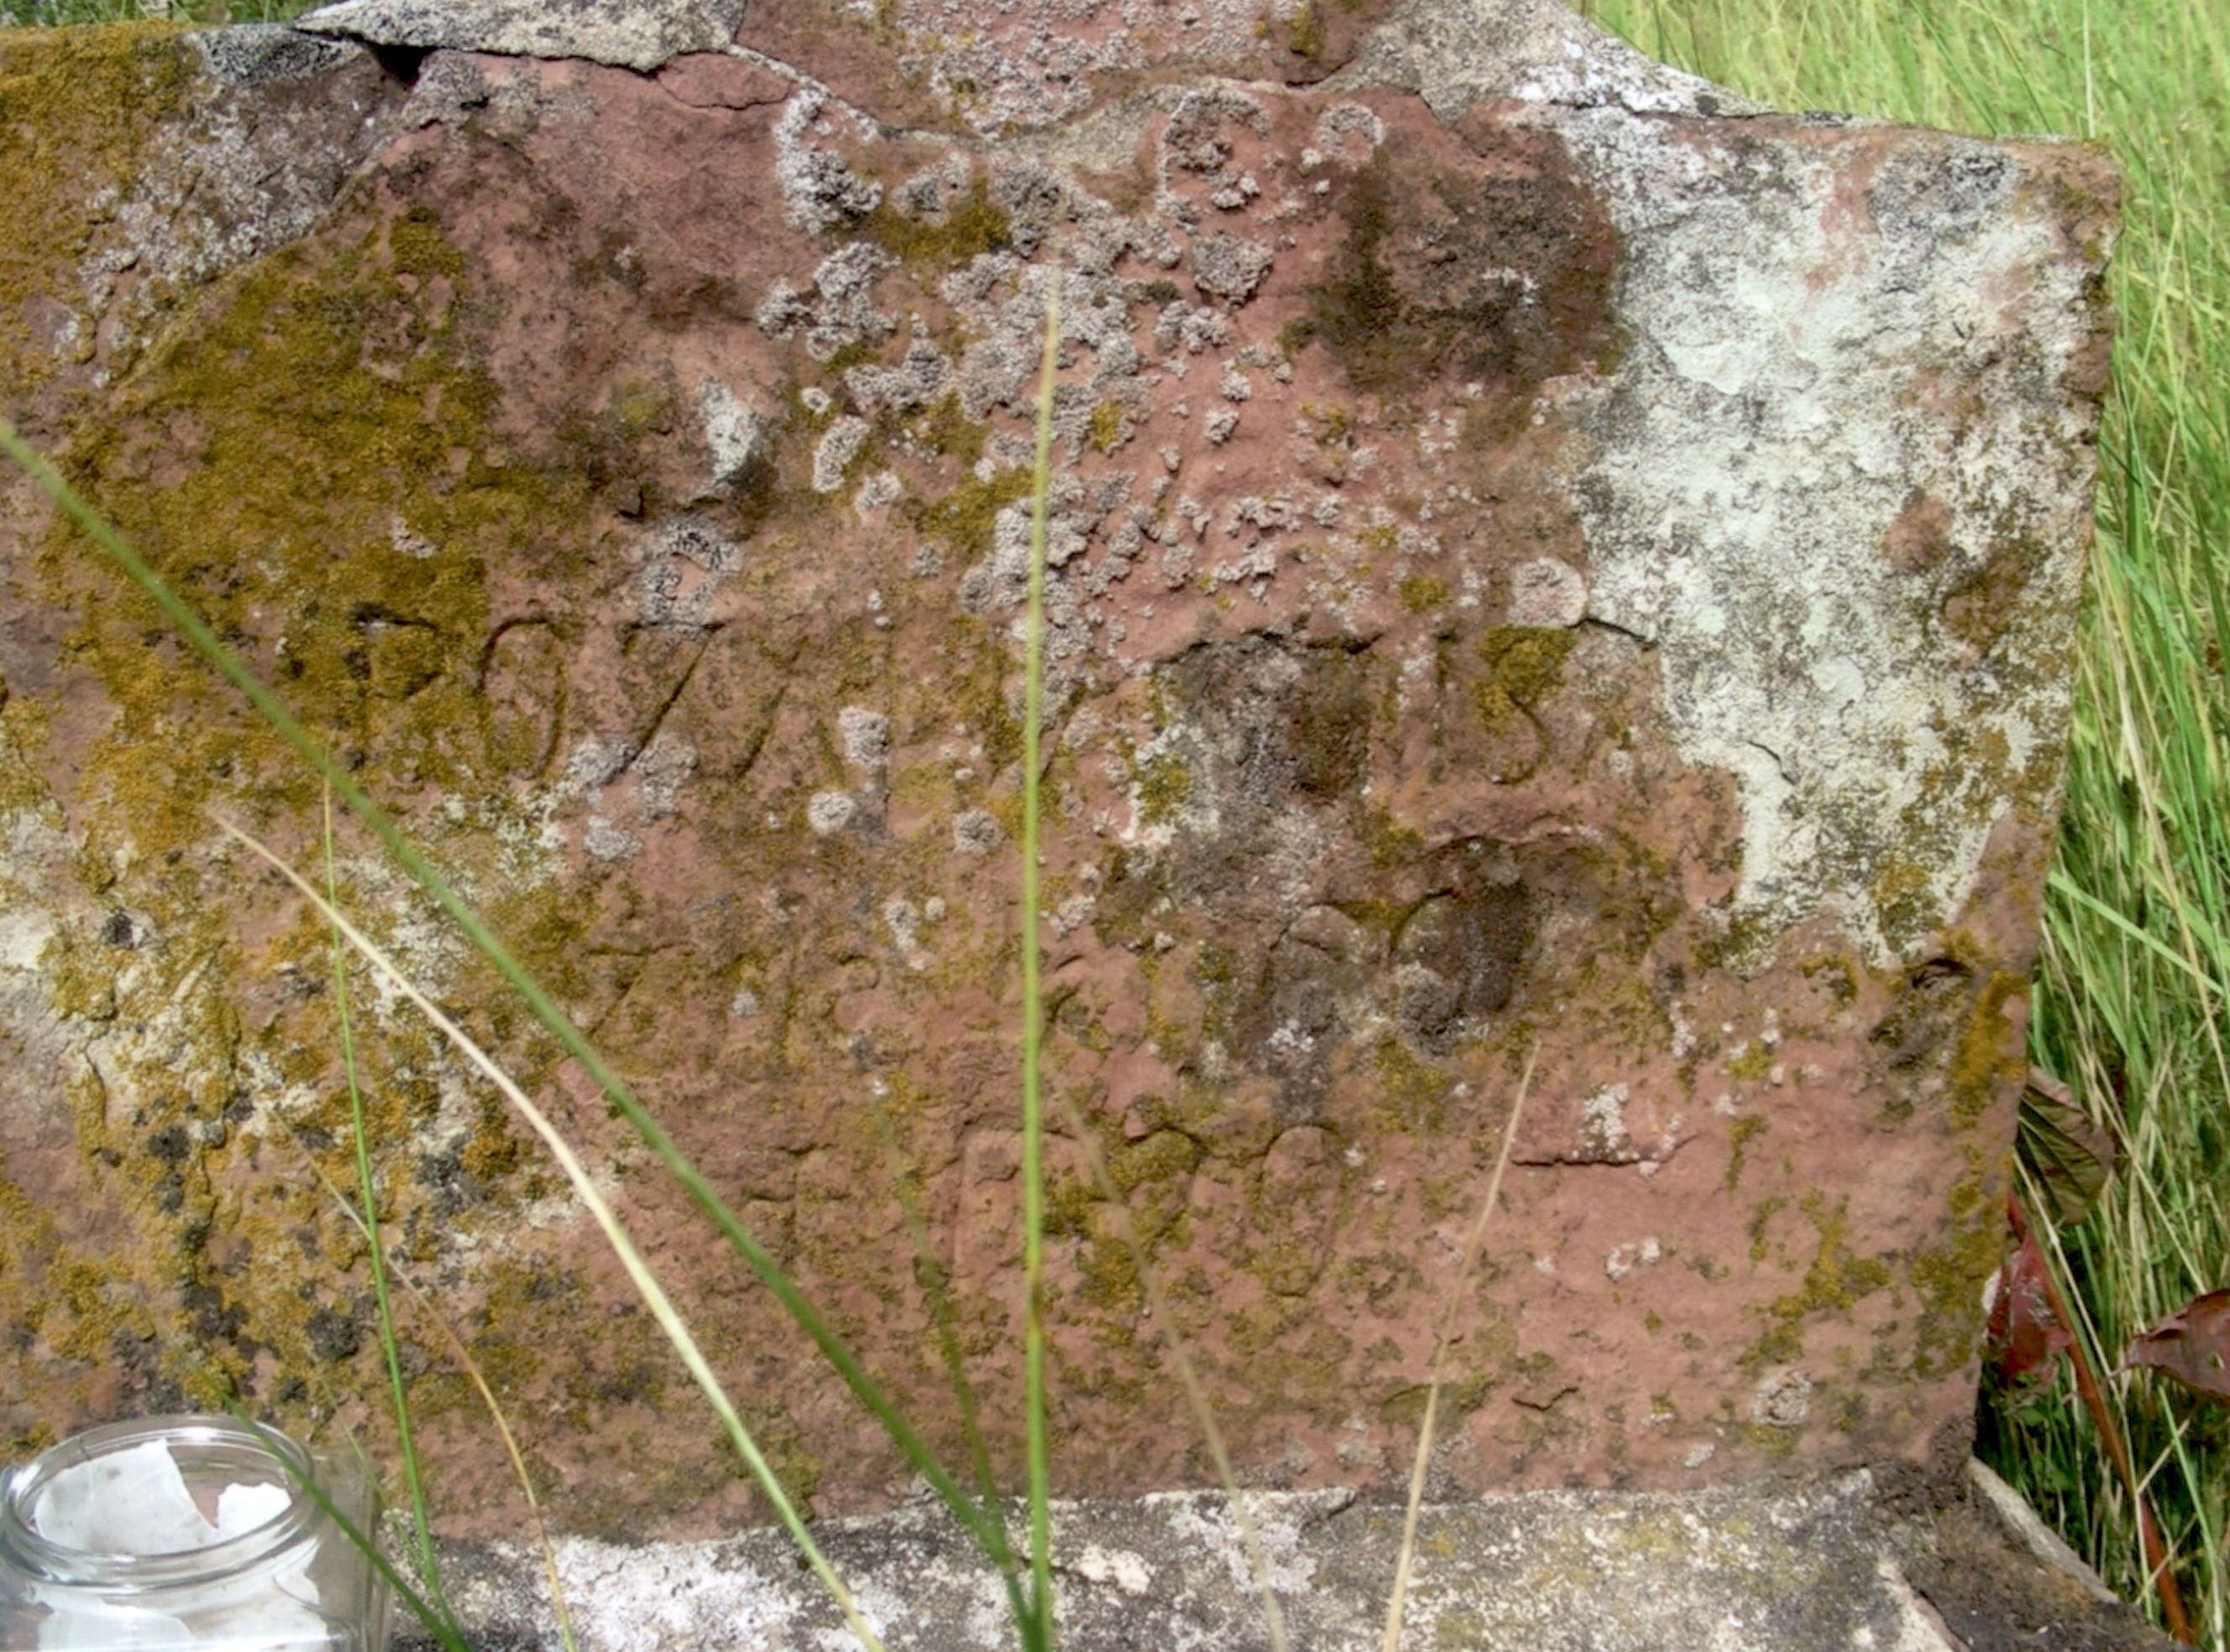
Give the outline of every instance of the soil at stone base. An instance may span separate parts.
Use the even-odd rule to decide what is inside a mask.
[[[1917,1466],[1877,1469],[1879,1508],[1909,1537],[1899,1559],[1907,1580],[1968,1652],[2164,1652],[2178,1645],[2125,1604],[2099,1602],[2076,1578],[2042,1561],[2016,1539],[1975,1490],[1963,1471],[1938,1464],[1924,1469]]]

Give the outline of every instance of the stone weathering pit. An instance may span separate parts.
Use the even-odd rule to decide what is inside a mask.
[[[0,36],[0,374],[10,413],[429,845],[936,1440],[962,1450],[925,1276],[942,1275],[1002,1474],[1019,1455],[1015,867],[1031,379],[1046,297],[1059,284],[1064,338],[1050,545],[1050,1079],[1098,1139],[1253,1484],[1387,1487],[1404,1472],[1456,1256],[1529,1051],[1533,1092],[1458,1353],[1434,1486],[1674,1488],[1915,1457],[1966,1427],[2022,1062],[2025,991],[2059,775],[2104,357],[2112,177],[2095,151],[1764,113],[1634,56],[1559,11],[1514,7],[1034,5],[538,7],[350,0],[305,29]],[[0,514],[0,972],[10,1081],[0,1114],[2,1417],[19,1448],[100,1417],[212,1398],[226,1378],[304,1428],[377,1392],[362,1244],[320,1183],[351,1180],[323,935],[210,824],[219,807],[315,861],[316,787],[26,484]],[[751,1495],[602,1248],[522,1131],[401,1012],[364,1037],[390,1232],[507,1395],[558,1520],[574,1532],[689,1535],[751,1514]],[[348,900],[552,1104],[671,1281],[788,1481],[822,1514],[882,1507],[906,1489],[898,1456],[603,1107],[393,871],[344,833]],[[1117,1228],[1067,1139],[1051,1145],[1057,1479],[1080,1494],[1195,1486],[1210,1478]],[[435,1360],[412,1379],[443,1507],[504,1524],[505,1480],[460,1379]]]

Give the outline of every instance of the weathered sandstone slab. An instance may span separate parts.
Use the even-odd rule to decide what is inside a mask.
[[[2105,1597],[2078,1561],[2043,1561],[1956,1478],[1925,1498],[1862,1473],[1798,1483],[1647,1493],[1537,1491],[1426,1507],[1402,1645],[1481,1652],[1660,1652],[1672,1647],[1764,1652],[2164,1652],[2174,1644]],[[1231,1507],[1220,1494],[1164,1493],[1056,1505],[1062,1644],[1084,1652],[1266,1652],[1273,1645]],[[841,1620],[815,1581],[796,1566],[779,1531],[761,1530],[717,1541],[616,1546],[583,1538],[561,1541],[556,1555],[582,1652],[680,1652],[711,1645],[754,1649],[840,1643]],[[1402,1507],[1328,1491],[1253,1495],[1249,1505],[1292,1645],[1324,1652],[1380,1649],[1402,1522]],[[935,1507],[913,1503],[882,1515],[827,1523],[822,1534],[887,1643],[929,1652],[972,1652],[1010,1643],[999,1581]],[[558,1647],[540,1557],[514,1545],[452,1552],[453,1597],[483,1652],[538,1652]]]
[[[2026,980],[2059,775],[2104,360],[2112,178],[2095,152],[1752,112],[1544,8],[1060,5],[441,7],[353,0],[293,30],[0,37],[0,402],[429,846],[938,1442],[961,1448],[927,1278],[942,1276],[1002,1473],[1018,1460],[1015,832],[1031,376],[1047,293],[1064,314],[1050,595],[1049,1080],[1096,1137],[1253,1483],[1384,1486],[1406,1466],[1440,1309],[1521,1068],[1537,1063],[1505,1202],[1469,1289],[1436,1490],[1578,1484],[1652,1488],[1916,1457],[1966,1424],[2021,1067]],[[318,925],[216,835],[214,807],[313,858],[316,787],[28,486],[0,492],[0,986],[10,1081],[0,1110],[0,1419],[18,1443],[235,1383],[301,1427],[366,1417],[378,1382],[361,1243],[320,1181],[351,1182],[330,977]],[[660,1340],[530,1141],[423,1028],[396,1012],[364,1038],[387,1217],[403,1257],[507,1394],[558,1517],[575,1531],[710,1530],[754,1505]],[[556,1110],[660,1262],[790,1479],[825,1514],[902,1495],[903,1465],[625,1132],[392,871],[344,832],[350,901]],[[1059,1480],[1079,1493],[1193,1487],[1208,1475],[1112,1212],[1060,1140],[1052,1183]],[[413,1378],[447,1507],[497,1507],[505,1492],[461,1378],[431,1356]]]

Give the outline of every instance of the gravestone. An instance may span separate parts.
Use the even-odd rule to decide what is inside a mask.
[[[1436,1497],[1556,1487],[1657,1493],[1963,1457],[2022,1068],[2027,986],[2059,779],[2106,354],[2113,177],[2098,151],[1767,112],[1646,61],[1554,8],[1460,0],[1054,4],[348,0],[290,29],[0,35],[0,402],[487,915],[940,1450],[965,1460],[944,1336],[972,1383],[996,1475],[1019,1481],[1018,874],[1021,648],[1037,341],[1050,295],[1062,316],[1049,533],[1045,960],[1056,1486],[1101,1496],[1213,1483],[1166,1342],[1189,1347],[1248,1486],[1384,1491],[1405,1480],[1445,1308],[1458,1328],[1430,1482]],[[319,786],[34,487],[0,490],[1,1423],[18,1451],[101,1417],[242,1394],[301,1431],[384,1429],[325,932],[212,818],[237,820],[319,876]],[[434,1033],[364,977],[355,1020],[386,1236],[431,1308],[402,1301],[422,1450],[456,1530],[512,1529],[508,1471],[431,1319],[445,1319],[506,1398],[553,1520],[583,1539],[704,1536],[765,1512],[539,1147]],[[342,824],[334,867],[346,905],[549,1106],[667,1280],[787,1483],[822,1516],[884,1510],[908,1495],[906,1463],[626,1128],[369,839]],[[1458,1257],[1526,1071],[1513,1161],[1474,1276]]]

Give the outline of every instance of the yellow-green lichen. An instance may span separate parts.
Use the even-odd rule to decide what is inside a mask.
[[[1729,1162],[1723,1185],[1725,1191],[1731,1193],[1738,1188],[1746,1161],[1748,1146],[1769,1128],[1765,1119],[1754,1114],[1736,1119],[1729,1131]]]
[[[197,57],[183,32],[166,23],[137,23],[57,30],[0,30],[0,222],[6,222],[12,256],[0,262],[0,381],[23,389],[50,376],[57,352],[87,360],[94,348],[93,330],[76,315],[84,300],[79,267],[125,198],[151,165],[180,164],[150,147],[165,121],[181,112],[196,74]],[[50,312],[62,335],[42,349],[31,334],[31,321],[43,309]]]
[[[1131,425],[1122,404],[1112,400],[1103,400],[1093,406],[1087,427],[1086,438],[1092,447],[1103,454],[1112,453],[1131,437]]]
[[[1837,954],[1821,954],[1810,956],[1800,961],[1798,967],[1807,981],[1823,981],[1833,1002],[1837,1009],[1847,1009],[1857,1000],[1859,988],[1859,978],[1857,966],[1847,956]]]
[[[1848,1312],[1858,1302],[1887,1287],[1895,1277],[1890,1265],[1879,1258],[1855,1255],[1847,1244],[1847,1200],[1838,1200],[1832,1209],[1816,1192],[1800,1200],[1800,1208],[1816,1230],[1817,1245],[1800,1286],[1767,1304],[1769,1327],[1744,1353],[1742,1362],[1746,1368],[1788,1363],[1802,1354],[1802,1324],[1816,1314]]]
[[[1192,797],[1193,778],[1189,766],[1173,752],[1162,752],[1149,759],[1141,768],[1138,780],[1141,823],[1150,826],[1171,820]]]
[[[1364,804],[1358,826],[1373,866],[1382,871],[1409,863],[1421,853],[1425,843],[1421,832],[1394,817],[1389,811],[1373,802]]]
[[[1576,633],[1567,629],[1514,627],[1489,627],[1480,637],[1477,651],[1492,684],[1511,706],[1534,707],[1562,682],[1567,659],[1576,642]]]
[[[1453,1416],[1467,1416],[1478,1410],[1498,1385],[1497,1378],[1490,1374],[1478,1374],[1459,1380],[1442,1383],[1436,1408],[1442,1424]],[[1380,1399],[1377,1408],[1381,1419],[1390,1427],[1408,1430],[1420,1424],[1430,1390],[1427,1385],[1414,1385],[1394,1390]]]
[[[377,752],[388,794],[453,783],[482,764],[486,706],[475,691],[474,668],[487,631],[482,558],[532,543],[548,557],[587,505],[580,479],[507,459],[490,437],[497,394],[461,336],[456,260],[428,214],[407,214],[351,246],[305,245],[273,255],[240,277],[225,299],[168,339],[136,380],[126,408],[74,460],[75,477],[174,588],[271,679],[306,726],[346,753]],[[305,770],[265,729],[240,717],[201,662],[160,641],[163,628],[136,594],[93,605],[75,644],[119,709],[115,723],[87,759],[81,794],[97,801],[91,840],[134,839],[143,857],[206,835],[203,806],[216,790],[263,786],[268,801],[309,800]],[[157,421],[182,437],[181,473],[158,479],[145,472],[131,433],[139,421]],[[91,547],[65,530],[47,548],[46,569],[59,582],[93,562]]]
[[[990,198],[986,175],[979,170],[971,178],[965,196],[937,217],[913,217],[898,211],[886,202],[866,221],[866,234],[918,275],[932,276],[966,264],[976,256],[1004,250],[1011,244],[1012,228],[1009,213]]]
[[[1028,494],[1030,479],[1026,470],[997,471],[988,481],[971,473],[936,500],[908,500],[904,508],[917,530],[949,546],[959,556],[971,560],[987,554],[991,548],[995,524],[1000,511]]]
[[[1382,1038],[1373,1051],[1373,1064],[1377,1081],[1378,1105],[1372,1110],[1371,1123],[1383,1129],[1415,1133],[1428,1138],[1437,1136],[1444,1122],[1450,1083],[1449,1077],[1416,1055],[1397,1038]]]
[[[1916,1254],[1906,1264],[1905,1275],[1922,1304],[1910,1372],[1917,1379],[1943,1375],[1963,1369],[1972,1358],[1982,1326],[1981,1300],[1983,1284],[2001,1262],[2004,1251],[2003,1223],[1994,1209],[1955,1220],[1948,1238]]]
[[[1766,1237],[1766,1231],[1772,1219],[1789,1202],[1785,1196],[1775,1195],[1762,1201],[1745,1224],[1745,1230],[1750,1238],[1749,1258],[1754,1263],[1763,1263],[1769,1253],[1769,1242]]]
[[[1724,1070],[1730,1077],[1739,1081],[1754,1082],[1766,1078],[1773,1064],[1771,1050],[1762,1043],[1745,1043],[1724,1063]]]
[[[2018,1025],[2006,1013],[2010,1006],[2025,1000],[2028,985],[2023,978],[2007,972],[1993,973],[1973,998],[1954,1046],[1948,1074],[1950,1118],[1955,1128],[1971,1129],[1995,1105],[2018,1093],[2027,1074],[2026,1050]]]
[[[982,455],[989,429],[986,422],[968,418],[957,392],[948,392],[912,419],[906,427],[906,434],[917,446],[930,454],[953,460],[961,471],[970,472]]]
[[[1421,615],[1445,607],[1451,595],[1446,582],[1437,577],[1425,575],[1413,575],[1402,580],[1398,588],[1398,597],[1404,609],[1410,614]]]

